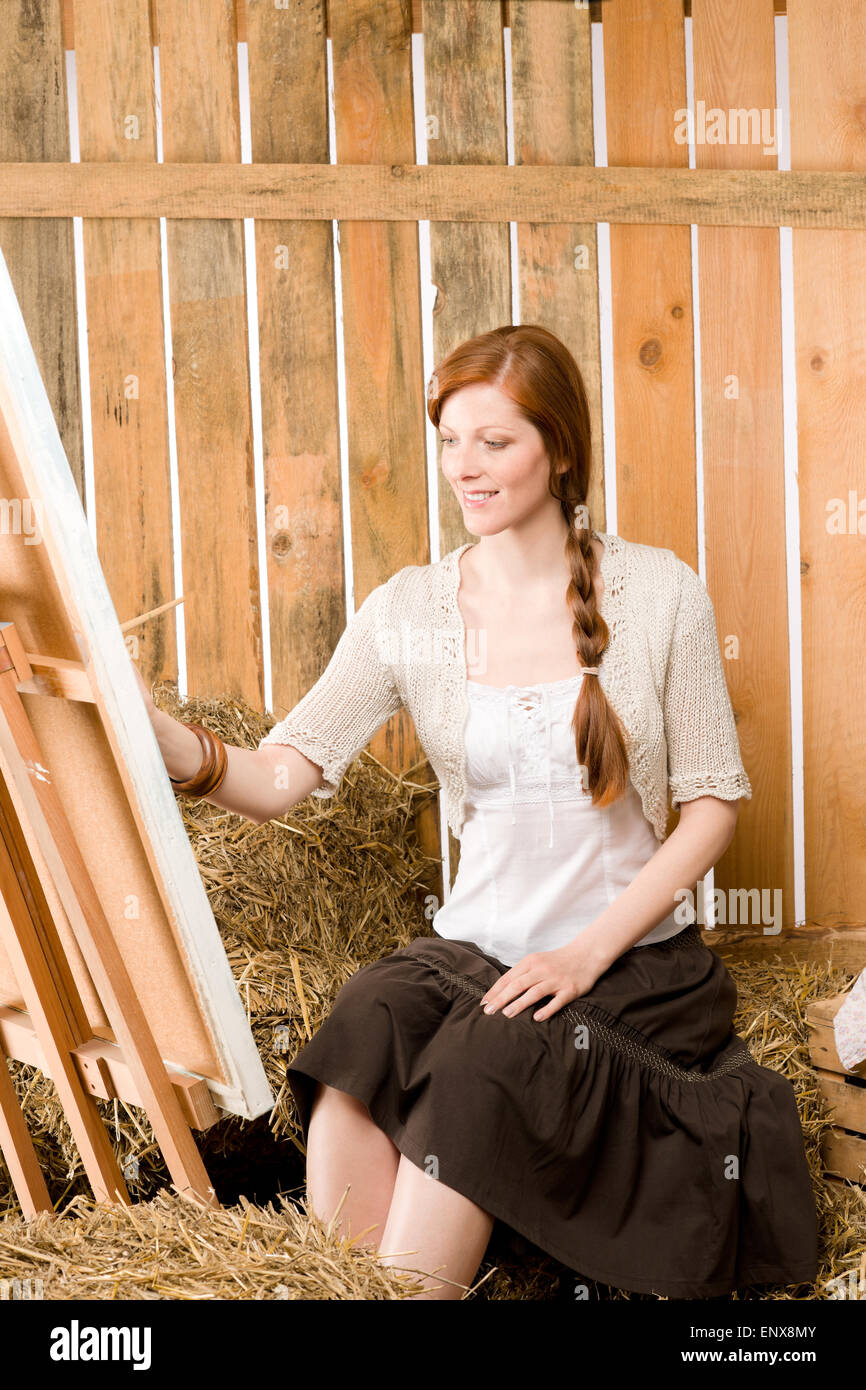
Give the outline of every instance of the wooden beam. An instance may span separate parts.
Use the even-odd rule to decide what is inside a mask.
[[[72,15],[72,0],[63,0],[63,32],[64,46],[68,49],[74,48],[74,27]],[[241,43],[247,41],[246,18],[246,0],[235,0],[237,42]],[[421,0],[410,0],[413,32],[423,32]],[[590,0],[588,5],[590,20],[594,23],[601,23],[603,6],[610,0]],[[150,0],[151,20],[154,43],[158,42],[158,29],[155,0]],[[774,12],[778,17],[786,14],[786,0],[773,0]],[[503,25],[510,25],[509,0],[502,0]],[[684,17],[691,15],[691,0],[683,0]],[[330,21],[327,6],[325,10],[326,32],[330,38]]]
[[[25,1217],[30,1217],[41,1211],[52,1211],[53,1207],[35,1149],[7,1067],[0,1055],[0,1147]]]
[[[739,960],[760,960],[778,954],[786,964],[794,960],[837,964],[856,973],[866,966],[866,927],[853,926],[834,929],[818,927],[783,928],[778,934],[765,936],[754,931],[714,929],[701,931],[704,943],[727,959]]]
[[[25,651],[19,635],[13,623],[0,621],[0,672],[15,667],[17,691],[93,702],[94,698],[89,675],[83,663],[68,658],[53,658]]]
[[[60,658],[51,658],[31,653],[26,653],[32,672],[27,679],[16,681],[18,692],[49,695],[55,697],[93,703],[94,697],[88,673],[82,663]]]
[[[866,1061],[862,1061],[852,1068],[846,1068],[839,1057],[836,1045],[834,1025],[835,1017],[847,996],[847,991],[842,991],[828,998],[813,1001],[807,1008],[807,1019],[809,1030],[809,1048],[811,1059],[819,1074],[834,1075],[840,1079],[848,1074],[866,1080]],[[841,1125],[846,1123],[842,1120],[838,1120]]]
[[[0,217],[115,217],[328,219],[376,221],[525,221],[560,223],[575,220],[618,223],[866,229],[866,182],[860,172],[837,172],[623,167],[367,164],[122,163],[113,161],[78,163],[0,163]]]
[[[71,1055],[85,1089],[94,1097],[107,1100],[118,1098],[129,1104],[144,1108],[140,1091],[120,1047],[106,1039],[94,1038],[71,1049]],[[0,1054],[38,1068],[47,1077],[52,1077],[35,1026],[27,1012],[0,1004]],[[186,1121],[191,1127],[201,1130],[207,1129],[221,1117],[214,1103],[206,1081],[166,1063],[166,1070]]]

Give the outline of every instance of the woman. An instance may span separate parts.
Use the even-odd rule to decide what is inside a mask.
[[[423,1272],[424,1298],[459,1299],[478,1269],[497,1217],[582,1275],[629,1290],[673,1297],[713,1297],[747,1284],[807,1282],[817,1274],[816,1212],[793,1090],[786,1077],[758,1065],[732,1027],[737,991],[720,957],[704,945],[688,907],[694,888],[732,841],[740,798],[749,796],[708,593],[700,578],[672,552],[589,529],[586,504],[591,456],[588,406],[580,371],[562,342],[541,327],[508,325],[465,342],[437,366],[428,391],[428,412],[442,439],[442,475],[457,497],[471,541],[431,565],[407,565],[368,595],[348,625],[323,676],[255,750],[209,748],[201,768],[193,733],[157,715],[155,725],[168,770],[218,803],[260,822],[312,794],[333,795],[347,766],[389,716],[405,704],[446,795],[449,824],[462,845],[455,887],[425,936],[359,970],[343,987],[328,1018],[287,1069],[307,1144],[307,1182],[314,1211],[378,1250],[383,1262]],[[668,796],[681,810],[676,829],[667,837]]]

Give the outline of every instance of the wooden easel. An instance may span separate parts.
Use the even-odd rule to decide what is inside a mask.
[[[36,739],[18,690],[49,690],[54,696],[95,701],[85,666],[25,652],[13,622],[0,623],[0,939],[12,966],[27,1011],[0,1006],[0,1144],[25,1216],[54,1209],[3,1056],[37,1065],[55,1084],[96,1199],[132,1202],[95,1100],[119,1098],[145,1108],[175,1186],[212,1208],[219,1205],[189,1126],[205,1129],[219,1117],[205,1080],[167,1067],[159,1052]],[[71,928],[117,1041],[113,1043],[94,1037],[58,932],[54,913],[58,902]]]

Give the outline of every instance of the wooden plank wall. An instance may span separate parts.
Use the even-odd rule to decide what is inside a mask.
[[[423,31],[427,158],[431,164],[506,164],[506,71],[503,24],[510,30],[515,163],[593,164],[590,20],[602,23],[608,164],[686,169],[689,150],[674,136],[686,96],[684,13],[692,18],[695,98],[710,106],[776,109],[774,18],[787,10],[781,0],[598,0],[587,10],[565,0],[303,0],[283,10],[264,0],[16,0],[17,23],[0,43],[0,74],[11,97],[0,114],[0,160],[68,160],[64,47],[75,47],[82,159],[155,160],[154,43],[158,43],[165,161],[240,161],[237,41],[247,44],[253,162],[329,162],[327,39],[332,43],[337,164],[415,164],[412,35]],[[672,548],[695,569],[702,550],[753,800],[743,804],[736,839],[716,868],[716,886],[783,890],[785,924],[793,922],[794,864],[790,663],[782,409],[779,234],[772,228],[700,226],[697,236],[702,415],[695,423],[692,244],[686,225],[611,225],[617,531],[630,539]],[[414,223],[345,220],[338,223],[348,417],[348,499],[341,483],[332,222],[258,221],[254,228],[264,474],[264,537],[275,713],[286,712],[318,677],[345,625],[347,579],[356,603],[403,564],[429,562],[433,527],[441,554],[468,538],[454,496],[440,486],[439,516],[428,516],[426,389],[418,235]],[[242,223],[233,218],[167,222],[169,304],[163,305],[158,221],[83,219],[98,546],[121,620],[174,597],[168,447],[170,388],[173,384],[189,687],[263,701],[262,629]],[[857,427],[862,410],[866,311],[863,234],[852,231],[794,231],[805,779],[806,917],[815,929],[866,922],[866,825],[862,569],[856,535],[827,532],[827,500],[865,489]],[[467,336],[510,320],[514,272],[523,321],[541,321],[569,343],[585,373],[594,425],[593,524],[606,529],[596,225],[517,223],[513,272],[507,223],[430,223],[433,361]],[[866,157],[860,76],[866,45],[862,0],[787,0],[794,169],[863,171]],[[70,219],[0,219],[0,239],[18,288],[78,485],[84,496]],[[141,630],[139,660],[148,679],[177,674],[172,613]],[[424,755],[404,711],[374,738],[371,751],[394,768],[415,767]],[[761,144],[697,144],[697,169],[775,168]],[[167,382],[162,353],[163,313],[170,315],[173,377]],[[434,807],[420,828],[431,855],[441,842]],[[703,532],[698,507],[697,445],[703,449]],[[351,575],[345,575],[344,508],[349,507]]]

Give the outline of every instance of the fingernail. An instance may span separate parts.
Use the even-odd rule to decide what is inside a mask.
[[[495,1010],[495,1006],[491,1005],[487,1005],[484,1010],[486,1014],[492,1014]]]

